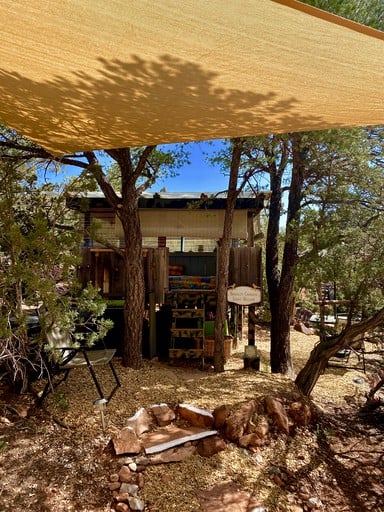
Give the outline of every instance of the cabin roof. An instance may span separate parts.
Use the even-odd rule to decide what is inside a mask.
[[[144,192],[139,199],[139,208],[146,209],[185,209],[189,208],[196,209],[225,209],[227,201],[227,192]],[[68,201],[70,207],[81,210],[109,209],[110,205],[102,192],[87,192],[71,197]],[[235,209],[244,209],[258,212],[264,208],[264,202],[269,196],[269,192],[241,192],[237,199]],[[83,200],[87,200],[85,205]]]

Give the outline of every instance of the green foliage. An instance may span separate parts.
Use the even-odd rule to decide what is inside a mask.
[[[305,3],[329,12],[363,24],[382,31],[384,27],[384,12],[382,0],[301,0]]]
[[[124,306],[125,301],[121,299],[109,299],[106,301],[107,307],[118,307],[123,308]]]
[[[0,285],[1,296],[0,337],[3,346],[0,355],[0,362],[14,379],[25,386],[28,372],[44,346],[44,337],[45,317],[41,317],[43,331],[32,336],[28,330],[26,310],[30,309],[35,310],[41,303],[49,314],[49,318],[58,325],[72,330],[75,324],[82,323],[81,339],[87,334],[87,342],[91,344],[99,337],[104,336],[111,323],[100,319],[106,306],[99,301],[97,291],[91,287],[81,290],[76,279],[76,272],[81,236],[78,230],[78,220],[69,214],[66,207],[66,194],[58,187],[38,183],[36,168],[31,165],[20,165],[9,159],[2,159],[0,163],[0,185],[2,192],[0,199]],[[30,350],[33,346],[33,358]]]
[[[382,197],[384,186],[384,176],[382,163],[375,156],[377,148],[384,145],[384,140],[377,130],[362,130],[359,134],[356,130],[343,135],[343,147],[347,141],[347,148],[324,167],[322,173],[316,183],[307,189],[306,203],[302,211],[302,218],[300,230],[300,241],[302,257],[297,269],[298,285],[319,291],[322,282],[335,282],[337,287],[337,298],[351,301],[353,314],[367,314],[384,306],[383,294],[384,274],[381,261],[384,255],[384,247],[382,243],[384,232]]]
[[[53,394],[53,402],[56,408],[58,409],[62,412],[67,412],[69,409],[69,403],[64,392],[61,390],[55,390]]]
[[[180,144],[170,150],[166,146],[162,146],[154,150],[151,154],[144,167],[143,171],[138,180],[137,185],[141,190],[145,190],[151,186],[157,181],[169,177],[173,177],[177,176],[177,169],[189,162],[189,154],[186,150],[184,144]],[[115,162],[106,169],[106,173],[108,180],[116,191],[121,190],[121,171],[119,163]],[[131,148],[131,157],[133,165],[136,166],[141,156],[143,148]]]

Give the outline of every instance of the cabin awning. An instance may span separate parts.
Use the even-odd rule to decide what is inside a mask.
[[[81,0],[33,2],[29,0],[1,0],[0,65],[0,121],[18,131],[58,155],[79,150],[159,144],[283,132],[384,124],[384,33],[348,21],[293,0],[209,0],[164,0],[156,3],[137,0]]]
[[[160,212],[152,210],[140,209],[140,219],[143,237],[156,237],[160,236],[197,238],[218,240],[222,237],[225,211],[223,210],[164,210]],[[247,239],[248,235],[248,219],[246,210],[235,210],[232,225],[231,236],[235,239]],[[120,222],[115,228],[119,238],[123,238],[123,232]]]

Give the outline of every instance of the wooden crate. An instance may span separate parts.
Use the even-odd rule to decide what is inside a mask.
[[[203,353],[203,349],[186,349],[176,348],[172,348],[170,349],[169,350],[169,357],[170,359],[177,358],[198,358],[202,357]]]
[[[204,356],[208,358],[213,358],[214,354],[214,348],[215,342],[214,337],[205,337],[204,346]],[[231,355],[232,337],[226,337],[224,341],[224,353],[225,359],[229,359]]]

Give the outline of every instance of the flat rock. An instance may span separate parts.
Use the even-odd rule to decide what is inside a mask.
[[[113,435],[112,440],[116,455],[120,455],[129,453],[138,454],[141,450],[141,445],[139,440],[133,428],[128,426],[124,428],[117,433]]]
[[[214,422],[214,416],[209,412],[203,409],[187,404],[179,404],[178,409],[179,414],[181,418],[189,422],[193,426],[209,428],[213,426]]]
[[[197,448],[193,444],[189,446],[181,446],[173,448],[154,454],[151,458],[151,464],[158,464],[176,462],[180,462],[185,460],[196,454]]]
[[[169,424],[173,421],[175,420],[176,416],[174,411],[166,404],[156,404],[151,407],[151,411],[155,418],[158,425],[161,426],[165,426]]]
[[[135,432],[138,437],[143,433],[150,430],[151,422],[151,417],[147,412],[145,408],[140,408],[133,417],[128,418],[127,422],[127,426],[130,426]]]
[[[218,434],[216,430],[208,430],[197,427],[180,428],[172,425],[170,425],[153,432],[142,434],[141,441],[147,455],[157,453],[182,444]]]

